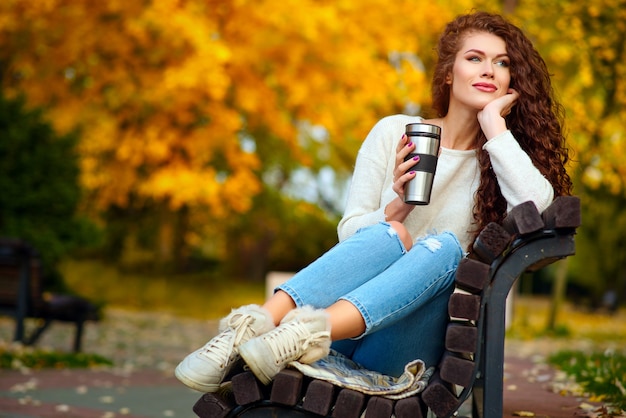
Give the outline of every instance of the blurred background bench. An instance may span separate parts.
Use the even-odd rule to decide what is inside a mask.
[[[15,329],[14,340],[27,345],[34,345],[49,326],[55,321],[71,323],[75,324],[75,333],[73,345],[73,352],[81,352],[83,327],[86,321],[97,321],[101,318],[98,308],[87,300],[78,296],[66,294],[57,294],[45,292],[43,288],[41,262],[38,252],[31,246],[22,240],[9,238],[0,238],[0,314],[12,317],[15,321]],[[26,323],[27,318],[37,319],[36,329],[27,334]]]

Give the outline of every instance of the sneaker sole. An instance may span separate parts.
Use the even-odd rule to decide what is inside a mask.
[[[192,379],[185,375],[183,371],[178,367],[177,367],[174,374],[177,379],[186,386],[197,391],[205,393],[210,392],[216,392],[220,388],[221,384],[204,384],[196,381]]]

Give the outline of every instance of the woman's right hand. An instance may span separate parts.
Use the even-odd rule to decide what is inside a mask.
[[[392,188],[403,202],[404,196],[404,187],[406,183],[415,177],[415,171],[407,171],[419,162],[419,155],[406,161],[405,158],[414,150],[415,146],[409,139],[406,134],[404,134],[398,144],[396,151],[396,159],[393,174],[394,175]]]

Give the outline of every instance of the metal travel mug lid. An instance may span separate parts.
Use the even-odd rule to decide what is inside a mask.
[[[422,123],[412,123],[406,125],[406,134],[422,134],[435,135],[440,136],[441,132],[441,128],[439,126],[430,124]]]

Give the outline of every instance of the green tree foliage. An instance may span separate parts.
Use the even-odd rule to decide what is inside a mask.
[[[242,277],[257,281],[263,279],[268,270],[291,271],[298,271],[310,263],[337,242],[336,226],[339,218],[327,216],[317,205],[299,200],[291,199],[271,188],[265,188],[261,194],[255,197],[252,211],[245,217],[229,224],[225,234],[227,238],[226,247],[228,253],[237,255],[230,259],[229,270],[234,277]]]
[[[81,196],[81,190],[78,181],[78,156],[75,150],[77,134],[58,136],[49,123],[45,121],[41,112],[37,110],[26,110],[23,99],[8,100],[0,94],[0,235],[4,236],[23,239],[35,247],[40,253],[50,286],[58,289],[63,284],[56,274],[56,266],[59,260],[78,244],[83,242],[93,231],[88,222],[78,219],[75,215]]]
[[[609,290],[614,291],[623,299],[626,295],[626,213],[624,209],[626,205],[626,198],[613,195],[604,187],[587,194],[588,199],[583,208],[583,218],[584,226],[580,230],[576,238],[577,254],[571,261],[570,277],[572,281],[589,290],[591,302],[595,305],[601,302],[604,292]]]

